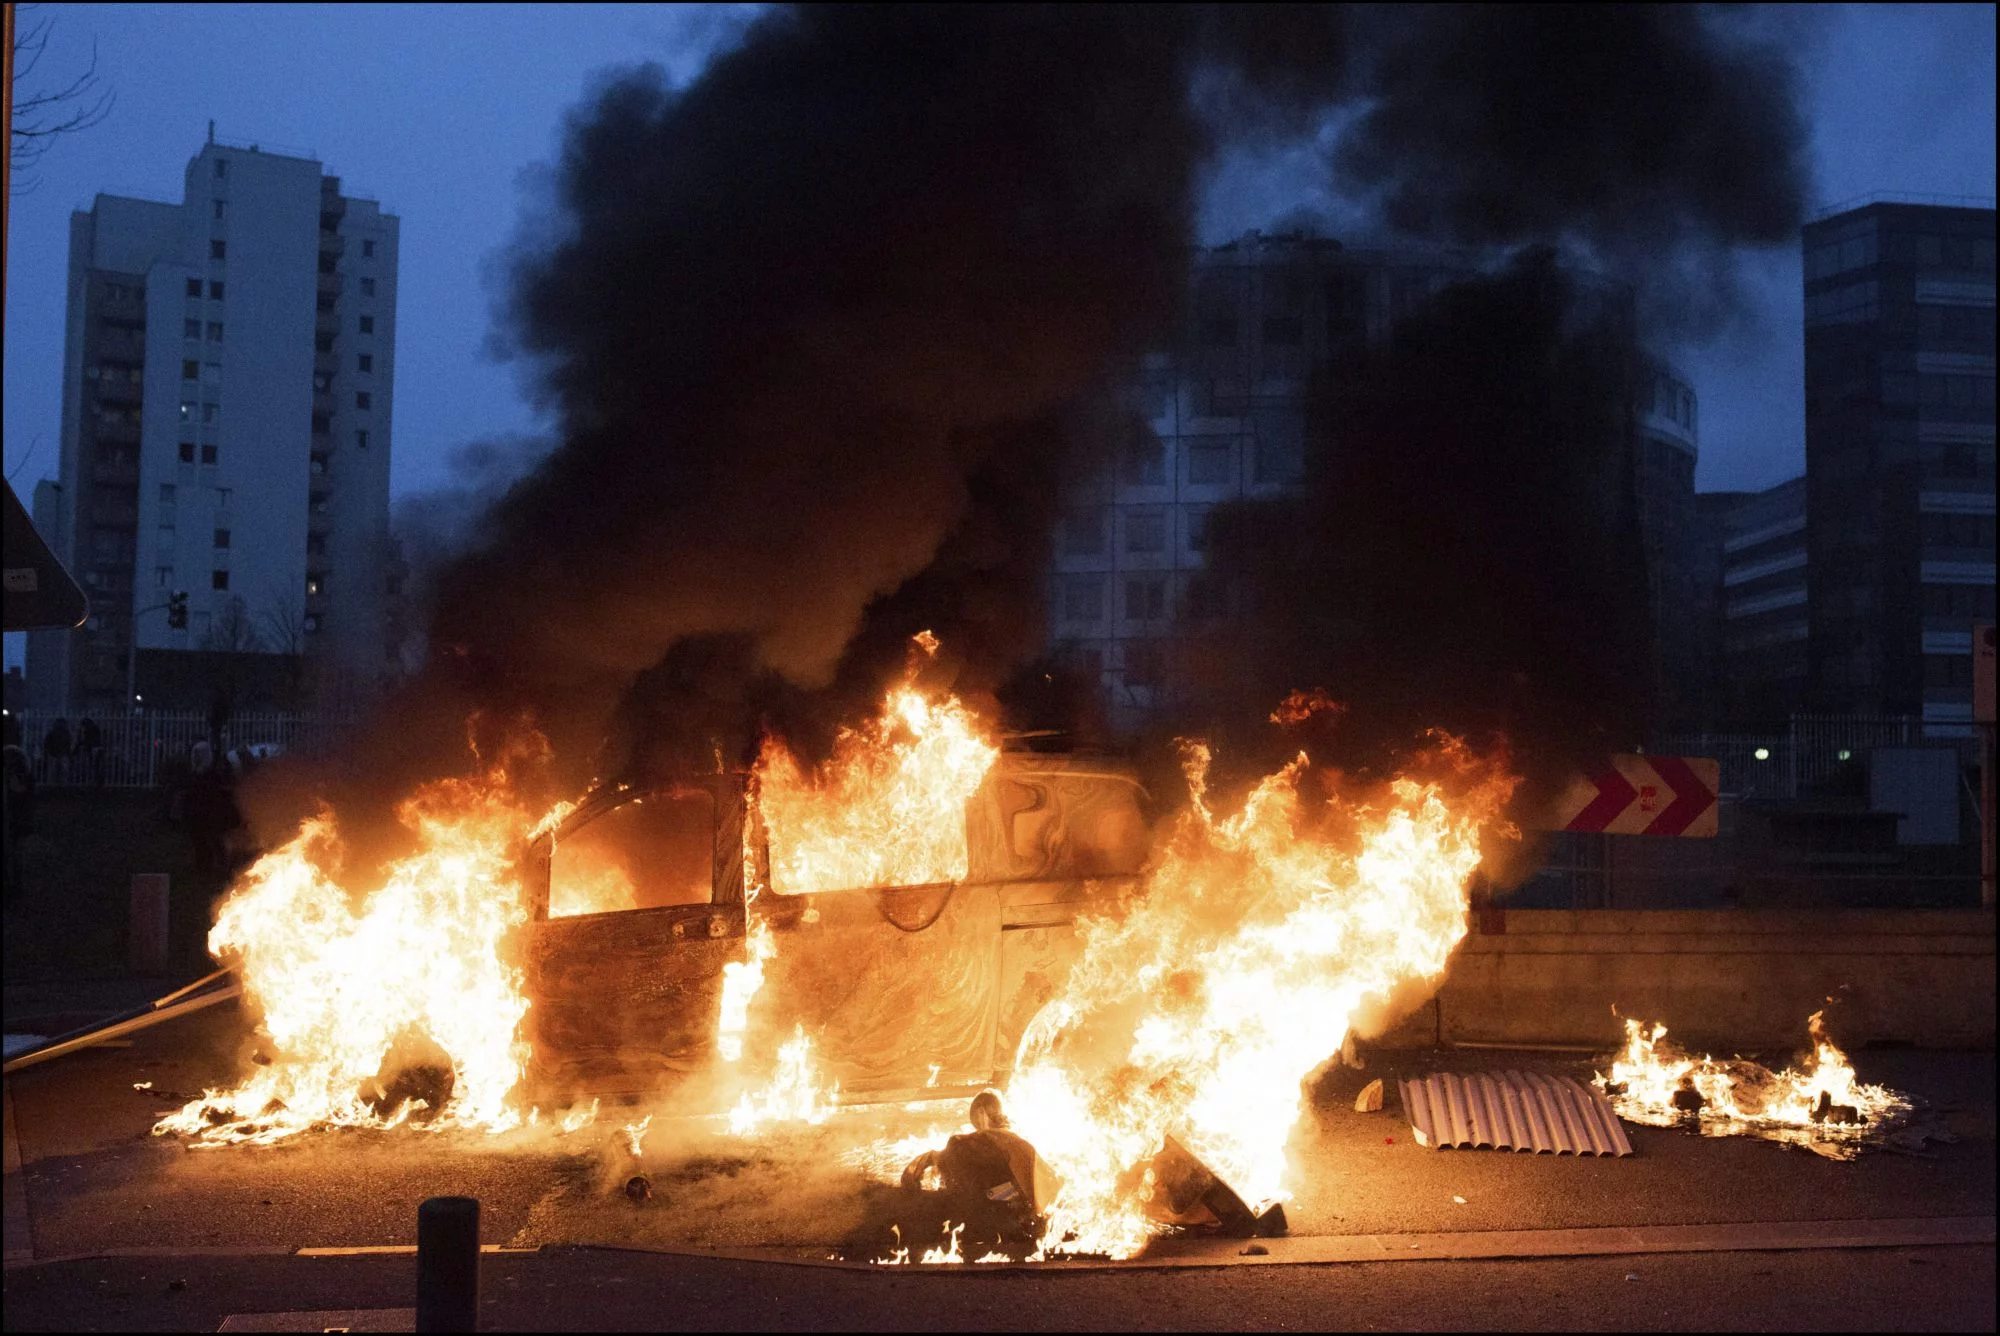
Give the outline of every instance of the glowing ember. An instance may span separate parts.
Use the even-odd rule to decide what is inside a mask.
[[[1813,1049],[1801,1068],[1774,1072],[1754,1062],[1691,1056],[1666,1039],[1666,1026],[1626,1019],[1626,1048],[1614,1058],[1609,1075],[1598,1074],[1597,1084],[1608,1092],[1620,1117],[1648,1125],[1671,1126],[1693,1117],[1707,1133],[1749,1132],[1758,1134],[1809,1131],[1817,1135],[1854,1136],[1864,1127],[1910,1112],[1910,1101],[1890,1089],[1861,1083],[1844,1053],[1825,1034],[1822,1011],[1807,1020]]]
[[[574,1108],[564,1114],[559,1123],[560,1129],[563,1134],[573,1133],[594,1122],[599,1112],[599,1099],[593,1098],[587,1107]]]
[[[772,889],[789,895],[852,888],[926,884],[963,879],[969,869],[964,809],[999,754],[975,717],[953,696],[936,697],[917,688],[911,680],[890,693],[880,716],[858,728],[841,730],[829,762],[807,775],[779,740],[767,739],[755,769],[755,801],[767,834]],[[919,637],[918,648],[934,654],[936,639]]]
[[[1172,1133],[1251,1203],[1285,1196],[1285,1142],[1302,1104],[1301,1081],[1339,1050],[1357,1013],[1415,985],[1433,985],[1467,928],[1466,880],[1479,863],[1481,833],[1495,825],[1515,781],[1447,740],[1425,762],[1444,776],[1433,783],[1400,778],[1370,805],[1310,801],[1299,792],[1311,765],[1305,754],[1257,786],[1236,814],[1219,818],[1206,804],[1209,751],[1197,743],[1183,751],[1192,804],[1146,877],[1146,895],[1127,917],[1084,923],[1082,953],[1065,986],[1026,1029],[1007,1098],[1015,1124],[1065,1181],[1051,1211],[1050,1247],[1129,1257],[1158,1229],[1145,1208],[1154,1186],[1148,1164]]]

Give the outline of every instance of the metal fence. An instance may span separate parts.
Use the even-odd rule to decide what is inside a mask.
[[[20,715],[22,743],[41,787],[144,789],[167,783],[185,764],[195,743],[211,737],[211,722],[205,711],[138,714],[119,718],[95,719],[99,745],[91,752],[84,751],[78,738],[82,717],[65,718],[69,734],[68,755],[50,754],[64,750],[51,736],[58,715],[34,711]],[[220,731],[221,748],[255,747],[286,754],[314,753],[328,750],[352,729],[358,717],[276,712],[248,712],[231,715]]]
[[[1969,745],[1960,735],[1964,726],[1943,725],[1908,716],[1808,715],[1792,715],[1786,732],[1767,734],[1688,734],[1664,738],[1652,749],[1660,754],[1708,757],[1720,762],[1722,791],[1728,795],[1757,799],[1796,798],[1851,776],[1864,783],[1868,754],[1877,747],[1929,745]]]

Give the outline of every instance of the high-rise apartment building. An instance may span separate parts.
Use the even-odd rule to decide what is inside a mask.
[[[59,477],[36,490],[36,522],[90,596],[91,617],[81,631],[31,634],[29,678],[37,707],[78,711],[120,707],[129,681],[158,697],[198,693],[205,655],[294,657],[324,692],[366,693],[389,667],[386,590],[399,220],[371,200],[347,197],[316,160],[210,142],[189,162],[180,204],[106,195],[72,215]],[[170,627],[167,603],[174,593],[187,593],[187,626]]]
[[[1811,686],[1820,708],[1923,716],[1944,731],[1971,719],[1972,622],[1993,618],[1995,571],[1995,213],[1992,207],[1919,203],[1882,197],[1820,217],[1803,229]]]
[[[1226,627],[1242,594],[1201,579],[1209,514],[1218,503],[1294,491],[1305,476],[1308,403],[1314,378],[1348,350],[1385,339],[1393,324],[1454,281],[1482,271],[1477,258],[1457,251],[1350,247],[1314,235],[1251,233],[1193,256],[1188,309],[1173,349],[1152,355],[1107,419],[1124,425],[1108,466],[1066,482],[1049,576],[1050,644],[1081,676],[1100,685],[1116,728],[1175,704],[1179,689],[1176,658],[1194,626]],[[1664,364],[1648,363],[1643,385],[1635,387],[1633,447],[1647,462],[1631,474],[1650,499],[1642,511],[1648,553],[1658,557],[1654,614],[1676,627],[1699,615],[1698,578],[1681,550],[1694,550],[1695,395],[1688,382]],[[1631,292],[1620,285],[1584,275],[1578,285],[1587,302],[1631,322]]]
[[[1798,477],[1758,492],[1704,495],[1719,625],[1719,651],[1716,659],[1715,720],[1734,726],[1777,727],[1806,704],[1808,620],[1808,568],[1805,478]]]

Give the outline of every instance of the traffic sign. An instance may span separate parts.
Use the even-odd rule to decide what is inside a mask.
[[[1717,794],[1720,786],[1720,765],[1715,759],[1615,754],[1591,774],[1574,782],[1558,803],[1552,828],[1567,831],[1665,836],[1714,837],[1718,828]]]

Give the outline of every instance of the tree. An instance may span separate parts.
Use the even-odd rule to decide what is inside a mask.
[[[17,26],[19,12],[40,6],[9,6],[13,70],[10,147],[11,192],[26,195],[39,183],[32,171],[59,137],[92,128],[108,116],[115,101],[115,91],[102,87],[97,71],[97,51],[94,39],[88,67],[66,83],[37,85],[32,81],[46,50],[55,25],[53,17],[37,17],[23,30]]]
[[[215,615],[202,643],[203,650],[229,653],[258,652],[264,650],[264,646],[245,602],[241,597],[231,597],[221,611]]]

